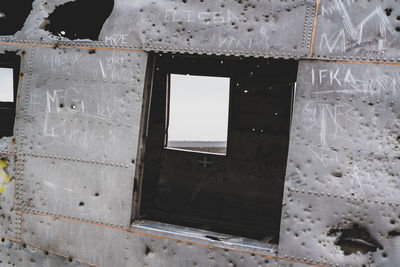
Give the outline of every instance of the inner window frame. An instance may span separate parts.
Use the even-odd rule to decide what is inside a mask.
[[[15,108],[16,106],[17,95],[19,79],[20,67],[20,57],[14,53],[8,52],[4,53],[6,54],[0,54],[0,68],[6,68],[13,69],[13,101],[5,101],[7,102],[0,101],[0,107],[5,108]]]
[[[21,57],[15,52],[5,52],[4,54],[0,54],[0,68],[8,68],[13,69],[13,101],[8,101],[4,102],[0,101],[0,116],[3,110],[12,110],[12,117],[10,121],[10,125],[6,125],[6,127],[10,127],[10,131],[6,131],[10,134],[4,135],[0,135],[0,138],[5,137],[14,136],[14,128],[16,112],[16,104],[18,100],[18,89],[20,76],[22,77],[21,73],[20,75]]]
[[[167,72],[166,83],[167,88],[166,89],[166,98],[165,123],[164,146],[164,150],[176,150],[191,153],[195,153],[209,155],[214,155],[224,157],[228,155],[230,125],[231,123],[231,108],[232,86],[232,78],[228,75],[223,76],[221,75],[210,75],[202,74],[201,68],[197,74],[189,73],[185,73]],[[168,146],[168,133],[170,117],[171,95],[170,97],[171,89],[171,74],[181,75],[200,76],[206,77],[221,78],[229,78],[229,85],[228,92],[229,90],[228,103],[228,112],[226,134],[226,140],[225,153],[217,153],[204,151],[187,149],[181,148],[176,148]]]

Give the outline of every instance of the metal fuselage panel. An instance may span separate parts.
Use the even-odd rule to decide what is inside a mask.
[[[113,11],[102,27],[98,40],[71,40],[51,34],[43,28],[43,22],[55,10],[70,1],[60,0],[48,2],[36,0],[22,29],[13,35],[0,36],[0,53],[15,51],[21,58],[14,136],[0,139],[0,157],[6,166],[1,169],[11,180],[3,180],[4,192],[0,194],[0,260],[22,266],[182,266],[326,266],[395,266],[399,266],[399,153],[399,65],[400,9],[397,1],[342,1],[336,0],[296,1],[167,1],[145,1],[115,0]],[[200,54],[299,59],[299,63],[291,129],[280,232],[279,247],[236,239],[214,240],[206,239],[202,233],[182,228],[170,229],[155,225],[131,224],[138,205],[135,201],[142,147],[145,115],[151,87],[149,53],[153,51]],[[363,228],[354,237],[343,231],[357,227]],[[370,251],[357,253],[357,244]]]

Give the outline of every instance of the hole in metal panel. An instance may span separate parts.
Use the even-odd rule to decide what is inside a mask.
[[[386,15],[389,16],[392,14],[393,9],[391,8],[387,8],[384,10]]]
[[[17,31],[21,30],[29,14],[32,9],[33,0],[0,0],[0,35],[14,35]]]
[[[57,7],[45,20],[45,21],[41,27],[50,32],[54,35],[72,40],[79,39],[84,39],[97,40],[103,25],[112,12],[114,5],[114,0],[104,0],[100,1],[92,0],[77,0],[75,1],[66,3]]]

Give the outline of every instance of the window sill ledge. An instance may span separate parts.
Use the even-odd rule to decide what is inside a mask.
[[[278,245],[269,243],[264,241],[259,241],[241,237],[233,236],[197,229],[174,225],[150,221],[135,221],[131,226],[131,231],[157,238],[169,240],[213,248],[226,249],[244,253],[260,255],[271,257],[276,257]]]

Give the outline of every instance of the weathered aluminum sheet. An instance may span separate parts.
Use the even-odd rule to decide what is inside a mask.
[[[312,36],[316,0],[294,0],[289,2],[276,0],[262,1],[210,1],[199,1],[195,0],[181,1],[164,0],[160,1],[145,1],[115,0],[113,12],[104,24],[99,41],[79,40],[80,45],[94,45],[137,48],[148,50],[202,53],[263,56],[268,57],[306,57],[309,53]],[[56,1],[49,4],[38,0],[34,2],[33,9],[26,22],[23,29],[13,36],[2,37],[4,41],[16,42],[65,43],[68,39],[53,35],[43,29],[43,23],[50,13],[54,11],[57,6],[68,1]]]
[[[83,262],[77,261],[66,256],[64,257],[56,254],[52,252],[41,250],[34,246],[27,245],[9,240],[1,239],[0,244],[0,264],[3,266],[13,266],[34,267],[38,266],[43,267],[61,267],[68,266],[83,267],[94,266]]]
[[[399,184],[397,178],[400,174],[398,148],[400,140],[399,130],[400,124],[400,107],[399,70],[398,66],[369,64],[333,63],[328,62],[300,61],[290,140],[287,175],[287,187],[308,191],[314,191],[346,196],[354,196],[375,202],[389,201],[393,203],[400,202],[398,195]]]
[[[280,256],[291,255],[321,262],[328,262],[358,266],[364,262],[369,263],[371,256],[374,262],[399,262],[394,253],[398,250],[397,238],[387,234],[398,225],[399,206],[398,179],[400,172],[398,150],[399,141],[400,91],[398,85],[399,81],[399,66],[323,62],[313,61],[301,61],[299,67],[290,140],[286,182],[285,206],[283,210],[279,250]],[[362,224],[382,245],[384,249],[368,255],[353,255],[345,256],[340,248],[334,245],[334,238],[327,236],[329,230],[344,222]]]
[[[133,184],[142,102],[143,84],[147,55],[143,53],[109,50],[92,50],[40,48],[34,48],[30,53],[30,63],[24,90],[19,91],[20,101],[17,106],[17,115],[20,119],[16,123],[17,132],[18,154],[20,158],[20,173],[16,191],[18,208],[24,210],[66,217],[78,218],[108,224],[128,227],[130,223]]]
[[[99,266],[126,266],[125,261],[126,248],[124,246],[126,238],[126,232],[112,228],[108,228],[86,223],[79,223],[72,221],[60,220],[49,217],[38,216],[30,214],[24,214],[24,232],[23,241],[34,244],[43,249],[55,251],[68,256],[74,259],[78,259]]]
[[[389,232],[397,229],[398,217],[400,209],[397,207],[381,204],[369,203],[365,201],[335,197],[326,197],[319,195],[298,192],[288,191],[286,196],[281,228],[280,246],[279,253],[280,257],[293,257],[293,259],[301,259],[307,262],[311,263],[324,265],[335,264],[350,266],[361,266],[364,264],[367,266],[397,266],[399,262],[399,249],[400,241],[398,236],[390,236]],[[365,254],[359,253],[345,255],[339,246],[334,245],[337,236],[329,235],[330,230],[338,226],[347,227],[354,223],[365,226],[371,234],[383,247],[375,252],[369,252]],[[393,220],[397,221],[394,223],[390,222]]]
[[[330,59],[340,59],[370,61],[385,61],[389,62],[396,61],[400,61],[400,53],[399,49],[400,41],[400,26],[399,21],[400,11],[400,7],[397,0],[373,1],[362,1],[352,0],[348,1],[334,0],[321,0],[317,18],[317,27],[315,36],[314,55],[319,58]]]
[[[114,10],[104,26],[100,38],[108,45],[116,46],[121,45],[130,45],[142,47],[148,50],[173,51],[203,53],[241,55],[300,57],[308,54],[311,38],[310,30],[312,27],[315,1],[296,1],[285,2],[273,0],[269,1],[198,1],[194,0],[182,1],[165,0],[161,1],[138,1],[120,0],[115,2]]]
[[[21,93],[30,94],[22,96],[26,103],[24,134],[26,138],[24,152],[38,154],[55,155],[95,161],[109,165],[113,164],[133,167],[132,162],[136,157],[140,116],[141,112],[144,75],[147,62],[147,55],[143,53],[109,50],[90,50],[68,49],[37,48],[31,64],[32,66],[29,90]]]
[[[133,174],[131,169],[112,166],[105,166],[83,162],[68,161],[60,159],[27,156],[25,159],[24,172],[24,179],[20,185],[18,192],[22,195],[21,200],[18,204],[21,209],[36,213],[75,218],[104,224],[117,225],[121,227],[127,227],[130,225],[133,187]]]
[[[243,251],[227,246],[215,246],[216,242],[205,241],[197,238],[190,238],[183,233],[175,234],[161,231],[147,230],[137,226],[133,232],[79,222],[74,222],[26,214],[24,226],[24,242],[33,243],[45,249],[53,249],[74,259],[79,259],[100,266],[228,266],[278,266],[276,259],[266,257],[258,254],[257,249]]]

